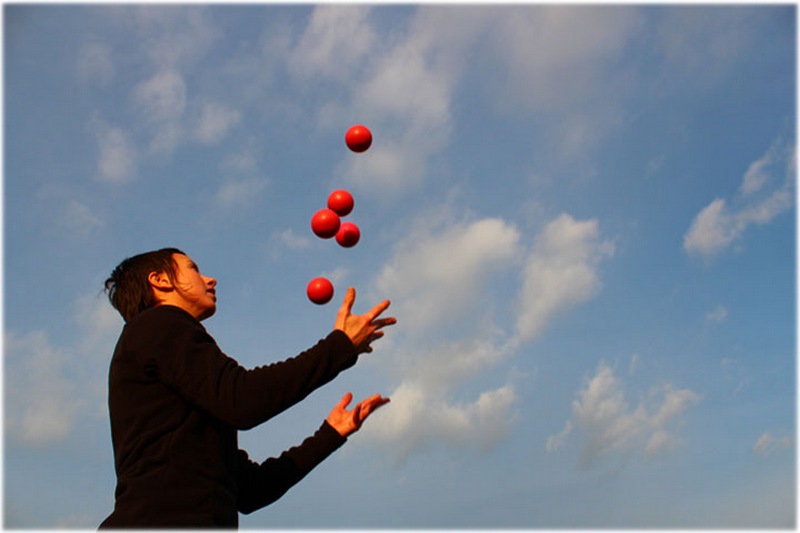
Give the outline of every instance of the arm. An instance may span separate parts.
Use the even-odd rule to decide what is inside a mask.
[[[276,458],[270,458],[260,464],[251,461],[246,452],[239,450],[237,468],[238,510],[247,515],[272,503],[281,497],[293,486],[301,480],[315,467],[346,442],[346,438],[342,436],[325,421],[315,434],[307,439],[300,445],[289,449]]]
[[[382,302],[363,315],[353,315],[351,311],[355,298],[355,290],[350,288],[338,313],[334,331],[310,349],[293,358],[278,363],[247,370],[221,352],[216,343],[199,322],[185,312],[175,307],[165,306],[151,311],[140,326],[142,333],[131,335],[133,342],[141,344],[134,352],[148,354],[144,365],[154,370],[159,379],[189,402],[196,405],[218,419],[238,429],[249,429],[265,421],[307,397],[311,392],[335,378],[339,373],[355,364],[359,353],[372,351],[371,342],[383,336],[382,327],[396,323],[395,318],[378,318],[389,305],[388,301]]]
[[[237,480],[239,496],[238,501],[239,511],[248,514],[270,504],[278,499],[346,441],[348,436],[358,430],[370,414],[390,400],[379,395],[374,395],[357,404],[351,412],[346,409],[352,399],[352,393],[347,393],[331,412],[316,433],[301,444],[282,453],[280,457],[268,459],[260,465],[251,461],[244,451],[239,450]]]
[[[357,359],[356,348],[346,335],[336,330],[309,349],[294,357],[281,362],[248,370],[224,354],[198,321],[178,308],[164,307],[146,317],[150,324],[141,324],[141,330],[129,336],[130,342],[142,345],[134,348],[134,352],[148,359],[140,362],[164,384],[186,400],[220,420],[238,429],[248,429],[268,419],[300,401],[313,391],[331,380],[342,371],[354,365]]]

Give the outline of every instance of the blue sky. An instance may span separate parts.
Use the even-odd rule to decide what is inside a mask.
[[[789,5],[456,6],[274,5],[216,6],[6,5],[4,9],[4,340],[4,526],[14,528],[95,527],[111,510],[115,482],[106,406],[108,362],[122,324],[101,293],[102,281],[124,257],[164,246],[178,246],[218,281],[219,313],[205,323],[224,351],[250,367],[290,357],[329,332],[346,286],[357,287],[357,312],[387,297],[399,322],[371,355],[300,405],[240,437],[240,445],[259,460],[278,453],[312,433],[346,390],[362,398],[378,391],[393,398],[346,445],[276,504],[241,520],[242,528],[315,528],[794,527],[796,498],[795,241],[796,8]],[[352,250],[318,239],[310,232],[309,219],[337,187],[352,192],[362,241]],[[337,287],[333,303],[316,307],[305,298],[305,284],[322,274]],[[374,145],[363,155],[346,150],[343,132],[356,122],[372,128]]]

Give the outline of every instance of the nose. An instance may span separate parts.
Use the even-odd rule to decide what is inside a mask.
[[[217,281],[214,277],[203,276],[207,279],[205,279],[206,283],[209,288],[213,288],[217,285]]]

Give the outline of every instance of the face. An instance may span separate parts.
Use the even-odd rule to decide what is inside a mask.
[[[216,279],[201,274],[199,268],[193,260],[187,256],[180,254],[174,254],[173,257],[177,265],[175,282],[173,283],[175,290],[173,295],[174,299],[173,303],[187,311],[200,321],[213,315],[216,310],[216,294],[215,287],[217,283]]]

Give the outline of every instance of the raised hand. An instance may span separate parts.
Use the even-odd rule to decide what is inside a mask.
[[[378,318],[390,305],[389,300],[385,300],[374,307],[367,313],[360,315],[352,315],[352,309],[356,296],[355,288],[349,287],[346,293],[343,302],[338,312],[334,328],[347,334],[360,353],[372,351],[371,343],[384,335],[382,328],[396,323],[395,317]]]
[[[373,412],[390,401],[390,399],[382,397],[380,394],[376,394],[358,403],[352,410],[348,411],[347,407],[351,402],[353,397],[352,393],[348,392],[329,414],[326,420],[339,434],[345,437],[360,429],[361,425],[369,416]]]

